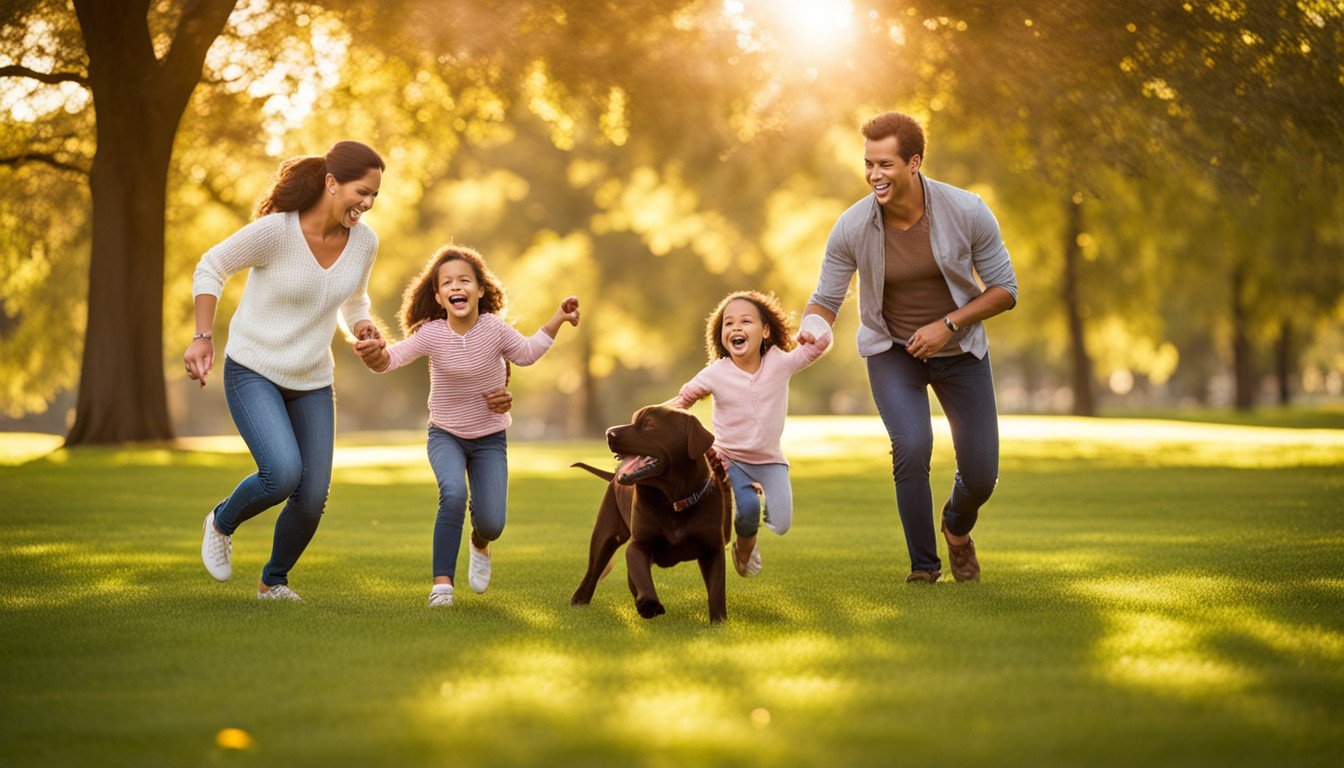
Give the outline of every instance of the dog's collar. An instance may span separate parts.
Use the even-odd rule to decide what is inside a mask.
[[[713,475],[712,472],[710,476],[706,481],[703,487],[698,491],[689,497],[673,503],[673,509],[677,512],[681,512],[697,503],[703,497],[708,493],[713,484]]]

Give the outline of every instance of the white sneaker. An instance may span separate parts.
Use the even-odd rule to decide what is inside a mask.
[[[231,537],[218,532],[215,527],[215,512],[211,511],[205,518],[203,526],[203,536],[201,554],[204,565],[211,576],[218,581],[228,581],[231,577]]]
[[[491,576],[491,555],[487,552],[480,552],[469,542],[470,559],[468,580],[471,588],[476,594],[483,594],[488,588]]]
[[[264,592],[259,590],[257,594],[258,599],[267,600],[284,600],[298,602],[302,602],[301,597],[286,585],[274,585]]]
[[[449,584],[443,584],[434,586],[428,598],[428,607],[447,607],[454,605],[453,596],[453,585]]]

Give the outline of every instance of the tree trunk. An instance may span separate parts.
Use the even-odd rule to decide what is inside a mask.
[[[97,118],[97,148],[90,175],[92,210],[92,242],[87,323],[75,422],[65,442],[69,445],[172,438],[164,379],[163,342],[164,231],[168,170],[177,126],[201,74],[205,52],[223,28],[236,0],[187,0],[171,46],[161,59],[156,59],[147,24],[148,0],[76,0],[75,5],[89,60],[89,82]]]
[[[1096,409],[1093,386],[1093,373],[1092,364],[1085,345],[1083,312],[1079,294],[1080,282],[1078,272],[1081,259],[1081,247],[1078,241],[1083,229],[1082,194],[1071,194],[1066,201],[1066,225],[1063,245],[1064,267],[1063,272],[1062,297],[1066,311],[1069,339],[1073,401],[1072,414],[1083,416],[1096,416]]]
[[[168,166],[173,134],[147,128],[143,105],[120,100],[98,106],[98,147],[90,177],[93,217],[87,325],[75,422],[67,438],[67,445],[172,438],[167,409],[162,344],[165,204]]]
[[[1248,411],[1255,407],[1257,385],[1253,349],[1249,336],[1249,327],[1250,321],[1246,298],[1246,268],[1241,262],[1234,267],[1232,274],[1231,298],[1232,330],[1232,344],[1235,388],[1234,405],[1237,410]]]
[[[1281,320],[1278,338],[1275,347],[1275,360],[1278,401],[1281,406],[1291,405],[1292,395],[1291,380],[1293,368],[1293,328],[1292,321],[1286,317]]]
[[[606,427],[598,400],[599,380],[592,371],[594,351],[594,347],[591,335],[583,333],[581,345],[582,351],[581,423],[580,428],[585,436],[602,435]]]

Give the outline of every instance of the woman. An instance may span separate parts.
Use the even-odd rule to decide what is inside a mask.
[[[334,437],[333,359],[330,350],[339,310],[356,337],[381,340],[382,336],[369,314],[368,279],[378,248],[378,237],[360,218],[375,204],[385,164],[373,148],[347,140],[332,146],[325,156],[296,157],[282,163],[274,183],[256,209],[257,219],[203,255],[194,274],[196,333],[183,358],[188,375],[204,387],[215,358],[212,330],[218,298],[228,277],[244,269],[252,269],[239,306],[232,319],[224,369],[225,393],[230,412],[258,467],[206,516],[203,528],[202,558],[210,575],[221,582],[231,577],[231,536],[240,524],[282,501],[287,501],[276,522],[271,558],[263,570],[258,589],[258,598],[300,600],[288,584],[288,574],[314,535],[323,512],[330,483]],[[489,397],[492,410],[509,411],[512,396],[500,389]]]

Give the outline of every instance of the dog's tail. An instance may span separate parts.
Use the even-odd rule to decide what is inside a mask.
[[[605,471],[591,466],[585,463],[580,462],[570,465],[574,468],[581,468],[609,482],[614,479],[615,475],[614,473]]]

